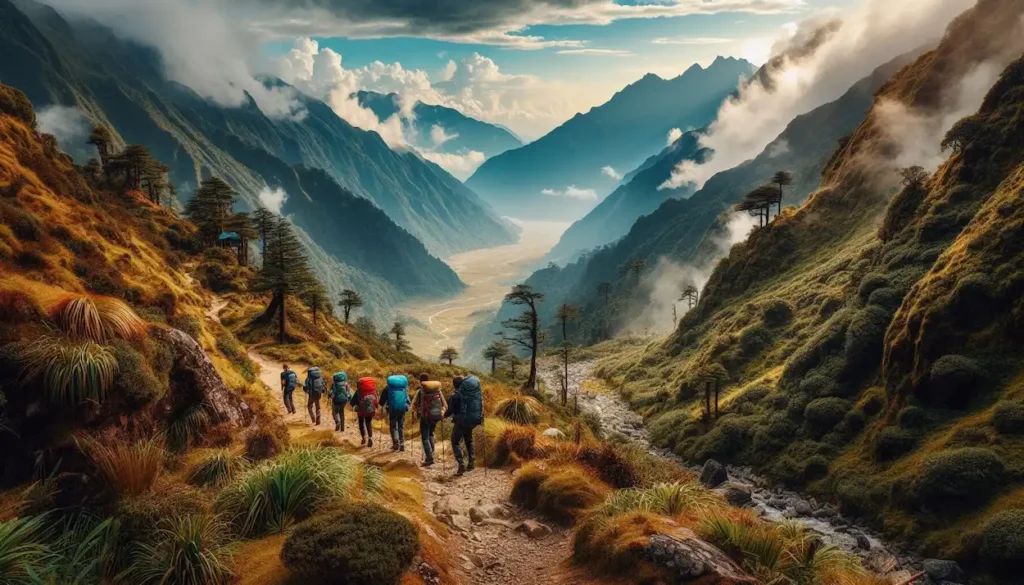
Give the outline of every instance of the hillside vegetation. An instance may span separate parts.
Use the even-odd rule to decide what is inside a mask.
[[[1024,62],[1019,60],[1019,2],[984,0],[953,22],[939,45],[901,69],[879,89],[870,113],[826,164],[821,186],[801,208],[787,211],[766,227],[757,229],[716,266],[697,304],[668,339],[603,360],[599,367],[647,418],[657,441],[693,462],[711,458],[752,465],[773,479],[839,502],[845,514],[874,522],[890,536],[910,540],[925,554],[959,559],[973,571],[1013,583],[1024,551],[1018,518],[1024,490],[1020,438],[1022,278],[1022,108],[1024,104]],[[957,122],[941,142],[949,158],[931,175],[920,168],[895,169],[891,161],[906,153],[899,137],[890,132],[892,104],[901,104],[905,117],[942,118],[958,82],[981,64],[1007,66],[975,114]],[[705,394],[720,388],[719,416],[704,411]]]

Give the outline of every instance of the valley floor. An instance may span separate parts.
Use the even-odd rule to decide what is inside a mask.
[[[436,359],[441,350],[449,345],[460,349],[464,339],[481,319],[488,318],[499,308],[504,297],[512,285],[527,277],[535,266],[554,245],[568,225],[564,223],[531,221],[519,223],[523,230],[519,242],[509,245],[475,250],[453,256],[446,261],[467,286],[458,296],[441,302],[434,300],[414,302],[400,307],[400,314],[410,317],[422,325],[409,327],[409,340],[415,353],[427,359]]]

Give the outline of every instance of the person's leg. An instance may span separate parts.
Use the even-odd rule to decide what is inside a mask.
[[[295,409],[293,395],[294,397],[294,391],[289,391],[285,393],[285,401],[286,409],[289,414],[295,414],[296,410]]]
[[[316,424],[319,426],[321,422],[321,403],[320,405],[321,399],[319,395],[315,400]]]
[[[458,425],[453,425],[451,440],[453,453],[458,465],[458,469],[457,473],[460,474],[465,470],[463,455],[460,447],[460,443],[463,439],[463,435],[462,428]]]
[[[404,430],[405,412],[397,413],[397,432],[399,440],[399,450],[404,452],[404,444],[405,446],[404,437]]]
[[[342,418],[342,411],[338,404],[337,404],[332,401],[332,418],[336,432],[341,430],[340,425]]]
[[[422,419],[420,426],[421,438],[424,454],[424,459],[427,464],[433,463],[434,453],[434,430],[437,423],[432,423]]]
[[[467,454],[467,469],[470,470],[474,469],[475,465],[475,454],[474,441],[473,428],[469,428],[464,431]]]
[[[400,441],[399,440],[398,430],[400,417],[394,412],[389,410],[389,430],[392,441],[392,450],[398,450]]]
[[[361,417],[357,417],[358,426],[361,439],[361,444],[365,444],[367,439],[367,427],[370,426],[366,424],[367,418]]]
[[[338,406],[338,419],[339,431],[344,432],[345,430],[345,405],[344,403]]]

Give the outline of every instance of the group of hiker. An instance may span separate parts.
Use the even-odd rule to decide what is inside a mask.
[[[362,446],[373,447],[373,419],[382,409],[387,412],[393,451],[405,452],[405,419],[410,410],[419,423],[424,459],[421,465],[428,467],[434,465],[435,429],[443,419],[452,418],[452,449],[458,466],[456,474],[461,475],[474,469],[475,453],[472,430],[483,423],[483,400],[480,379],[474,376],[452,378],[452,392],[446,400],[440,381],[430,380],[428,374],[420,374],[415,395],[410,397],[410,383],[407,376],[398,374],[387,376],[385,389],[378,393],[376,380],[372,377],[362,377],[357,380],[355,391],[351,389],[346,372],[338,372],[332,375],[329,387],[319,367],[308,368],[302,388],[307,395],[307,411],[313,425],[321,425],[320,400],[325,394],[330,403],[335,431],[345,431],[345,405],[352,407],[357,417]],[[288,413],[295,414],[293,394],[298,385],[298,375],[285,364],[281,376],[281,386],[284,404]]]

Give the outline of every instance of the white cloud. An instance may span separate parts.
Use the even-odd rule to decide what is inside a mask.
[[[842,26],[810,54],[801,58],[783,58],[773,71],[774,89],[767,89],[759,83],[751,83],[741,89],[739,96],[724,103],[706,135],[701,138],[701,145],[714,151],[712,158],[702,166],[687,160],[680,164],[661,188],[676,188],[691,182],[699,188],[715,173],[731,168],[757,155],[797,116],[836,99],[857,81],[882,64],[940,37],[945,27],[953,17],[973,4],[973,0],[919,0],[897,3],[886,0],[866,0],[859,5],[842,14]],[[779,55],[787,48],[806,40],[822,23],[822,15],[801,22],[794,36],[785,30],[772,51]]]
[[[50,105],[40,109],[36,116],[39,132],[53,135],[57,140],[62,150],[71,156],[75,162],[80,164],[97,155],[95,147],[85,144],[94,124],[75,106]]]
[[[665,45],[698,45],[723,44],[737,41],[735,39],[720,37],[693,37],[681,36],[679,37],[661,37],[651,40],[652,44]]]
[[[563,190],[547,189],[543,189],[541,193],[546,196],[559,197],[565,197],[583,200],[589,200],[593,201],[597,199],[597,192],[593,189],[583,189],[579,188],[574,185],[570,185]]]
[[[604,166],[601,170],[602,174],[606,176],[615,180],[620,180],[624,177],[619,173],[611,166]]]
[[[281,188],[272,189],[268,186],[264,186],[258,194],[259,202],[267,209],[278,215],[282,214],[282,208],[287,199],[287,193]]]
[[[457,178],[464,181],[470,177],[475,171],[486,159],[485,155],[481,152],[472,150],[464,150],[459,153],[442,153],[430,151],[420,151],[421,156],[430,161],[440,166]]]
[[[559,50],[555,53],[562,55],[602,56],[626,56],[633,55],[632,51],[624,50],[591,48],[584,48],[582,49],[567,49]]]
[[[435,124],[431,126],[430,136],[432,144],[435,148],[440,146],[447,142],[459,137],[459,133],[448,135],[443,126]]]
[[[680,128],[672,128],[667,135],[667,141],[666,146],[670,146],[674,144],[678,140],[682,137],[683,133]]]

